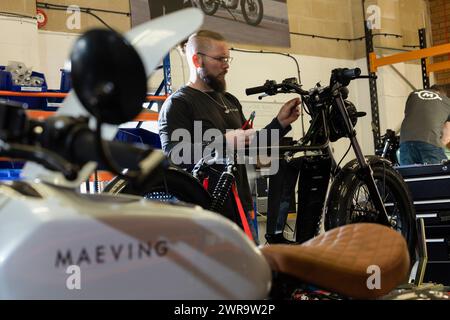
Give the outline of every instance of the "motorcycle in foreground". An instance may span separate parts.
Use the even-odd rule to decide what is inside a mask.
[[[202,15],[195,9],[188,9],[152,21],[127,34],[128,41],[111,30],[91,30],[77,40],[71,55],[73,88],[69,100],[63,108],[74,107],[44,121],[29,120],[23,106],[8,102],[0,102],[0,155],[34,162],[37,166],[26,169],[24,179],[0,184],[0,298],[7,299],[256,299],[289,297],[290,289],[299,281],[317,285],[352,298],[374,298],[382,296],[407,279],[410,263],[406,242],[400,234],[387,227],[375,224],[355,224],[334,229],[300,246],[276,245],[258,249],[239,228],[225,218],[196,206],[181,203],[177,205],[145,200],[135,196],[99,194],[82,194],[76,191],[98,164],[142,184],[147,184],[167,167],[165,157],[157,150],[148,149],[102,138],[102,124],[115,125],[132,120],[141,110],[146,94],[146,77],[167,52],[166,47],[175,45],[201,25]],[[75,107],[81,102],[92,116],[68,114],[81,111]],[[369,285],[372,265],[377,268],[378,279],[373,286]],[[152,50],[152,55],[143,55],[144,50]],[[90,127],[90,121],[95,119],[95,130]]]

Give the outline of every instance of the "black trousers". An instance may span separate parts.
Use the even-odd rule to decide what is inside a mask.
[[[272,235],[282,233],[284,229],[291,204],[293,192],[297,182],[300,170],[300,164],[295,165],[289,164],[284,160],[280,160],[278,173],[269,177],[269,183],[267,218],[266,233]]]

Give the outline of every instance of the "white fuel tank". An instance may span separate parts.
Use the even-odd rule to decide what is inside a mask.
[[[43,184],[29,184],[22,182],[23,186],[15,187],[0,184],[0,298],[5,299],[263,299],[267,296],[271,283],[271,272],[267,262],[257,248],[236,225],[217,214],[193,206],[168,204],[150,201],[131,196],[91,195],[77,194],[70,190]]]

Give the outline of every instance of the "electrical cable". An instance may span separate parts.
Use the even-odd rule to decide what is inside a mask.
[[[336,175],[338,168],[339,170],[340,165],[344,159],[348,154],[351,148],[351,143],[350,143],[348,148],[347,150],[337,165],[335,170],[334,175]]]
[[[91,15],[98,20],[109,29],[114,31],[114,29],[110,26],[103,20],[99,17],[88,10],[84,11],[80,8],[80,12],[85,13]],[[68,7],[64,8],[54,7],[45,7],[46,9],[53,10],[62,11],[66,11]]]
[[[104,20],[97,15],[92,12],[93,11],[104,12],[108,13],[119,14],[129,16],[130,14],[125,12],[121,12],[108,10],[79,7],[80,11],[80,12],[88,14],[94,17],[109,29],[114,30],[111,26],[107,24]],[[66,11],[69,7],[70,6],[59,5],[49,4],[47,3],[37,2],[37,7],[41,8],[50,9],[48,10]]]
[[[93,13],[89,11],[84,12],[94,17],[107,27],[109,29],[113,31],[115,30],[102,19],[100,17]]]
[[[29,16],[22,14],[10,12],[0,11],[0,15],[3,16],[11,17],[26,18],[37,20],[35,16]]]
[[[328,40],[336,40],[337,42],[341,41],[345,41],[349,42],[365,40],[366,36],[363,36],[355,38],[347,38],[331,37],[318,35],[314,34],[310,34],[294,32],[290,32],[290,34],[295,35],[303,36]],[[384,37],[391,36],[397,38],[403,38],[403,36],[401,35],[389,33],[375,33],[371,35],[374,36],[386,36]]]
[[[83,7],[79,7],[81,12],[81,10],[88,11],[86,10],[92,11],[96,11],[100,12],[116,14],[130,16],[130,12],[125,12],[110,10],[93,8]],[[53,4],[42,2],[36,2],[37,7],[50,9],[55,8],[63,9],[68,10],[66,9],[70,7],[66,5],[64,5]]]
[[[292,55],[288,53],[284,53],[280,52],[272,51],[256,50],[240,49],[232,47],[230,50],[240,52],[247,53],[251,53],[270,54],[275,54],[284,56],[293,59],[296,65],[297,72],[298,78],[299,83],[301,83],[301,78],[299,64],[296,58]]]
[[[378,50],[376,49],[383,50],[399,51],[402,52],[411,52],[411,50],[396,48],[390,47],[378,46],[374,46],[374,50]]]
[[[115,30],[103,20],[101,18],[89,11],[86,11],[88,12],[84,12],[92,16],[98,20],[109,29],[113,31]]]
[[[403,47],[408,48],[420,48],[420,45],[403,45]]]

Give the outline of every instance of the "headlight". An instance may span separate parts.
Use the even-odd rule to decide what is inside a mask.
[[[329,122],[330,126],[330,142],[334,142],[343,137],[347,136],[344,120],[339,110],[338,106],[333,103],[330,112]],[[344,100],[346,109],[352,123],[354,127],[357,122],[357,110],[353,103],[347,100]]]

